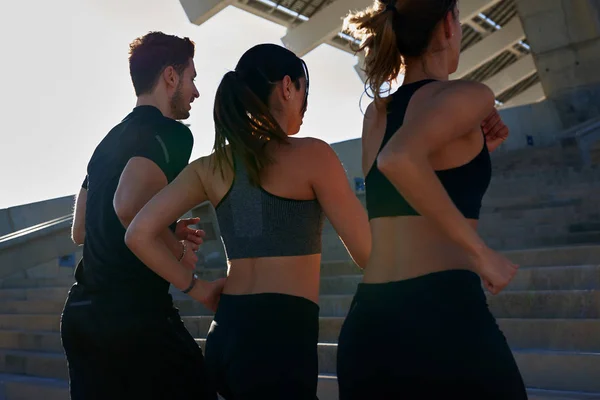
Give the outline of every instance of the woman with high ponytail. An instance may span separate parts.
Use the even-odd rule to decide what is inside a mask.
[[[329,145],[315,138],[293,138],[300,128],[308,103],[309,75],[305,63],[288,49],[272,44],[261,44],[250,49],[242,56],[234,70],[226,73],[217,90],[214,107],[215,136],[213,153],[194,161],[168,186],[154,197],[138,214],[129,229],[128,234],[148,243],[163,231],[172,220],[208,200],[215,208],[229,266],[227,279],[206,342],[205,361],[210,380],[224,399],[258,399],[315,400],[318,375],[317,353],[321,248],[321,235],[324,217],[328,218],[357,264],[362,267],[366,264],[371,243],[366,212],[352,190],[340,161]],[[165,249],[154,246],[138,246],[138,255],[154,272],[176,271],[179,263]],[[191,289],[197,278],[188,270]]]
[[[494,108],[494,93],[481,83],[448,79],[458,66],[462,36],[458,0],[376,0],[370,8],[349,15],[344,22],[345,31],[361,42],[358,50],[365,50],[366,83],[373,100],[365,112],[362,139],[367,208],[372,238],[372,249],[362,282],[359,286],[339,337],[337,369],[341,400],[376,399],[434,399],[443,398],[519,400],[527,398],[523,381],[510,349],[487,306],[482,285],[493,294],[499,293],[514,277],[518,267],[486,245],[477,232],[481,203],[491,178],[491,153],[509,134]],[[395,81],[402,71],[404,79],[398,90],[387,96],[383,89]]]

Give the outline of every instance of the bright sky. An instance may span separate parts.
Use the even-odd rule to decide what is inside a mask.
[[[3,78],[3,95],[0,100],[0,136],[0,208],[72,194],[78,191],[90,156],[99,142],[135,105],[135,98],[128,71],[127,55],[128,45],[134,38],[153,30],[189,37],[197,43],[195,62],[199,76],[196,81],[201,97],[194,102],[191,116],[188,120],[195,138],[192,160],[211,151],[214,135],[212,112],[215,91],[224,73],[233,68],[244,51],[257,43],[268,42],[280,44],[285,28],[230,6],[201,26],[191,24],[178,0],[35,0],[30,1],[10,1],[0,16],[0,32],[3,56],[0,65],[0,74]],[[356,57],[323,44],[304,58],[309,66],[311,81],[309,106],[300,136],[315,136],[330,143],[358,137],[361,129],[362,115],[359,104],[364,87],[353,67],[356,63]]]

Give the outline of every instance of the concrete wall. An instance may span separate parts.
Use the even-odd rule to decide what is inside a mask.
[[[559,135],[563,130],[563,125],[555,105],[553,101],[545,100],[545,101],[501,110],[500,114],[505,124],[509,127],[510,133],[509,137],[503,145],[497,151],[504,152],[524,148],[528,146],[528,137],[532,138],[534,147],[550,145],[557,143]]]
[[[12,207],[0,210],[0,236],[19,230],[26,228],[57,218],[71,214],[73,210],[74,199],[73,195]]]
[[[331,146],[338,156],[343,165],[349,179],[351,186],[355,187],[354,178],[363,178],[364,176],[362,170],[362,147],[360,139],[353,139],[345,141],[331,144]]]
[[[21,270],[18,272],[5,278],[5,279],[20,278],[56,278],[58,277],[73,278],[75,267],[83,255],[83,247],[78,247],[76,252],[67,255],[74,261],[74,264],[68,263],[61,265],[60,258],[56,258],[50,261],[39,264],[29,269]]]

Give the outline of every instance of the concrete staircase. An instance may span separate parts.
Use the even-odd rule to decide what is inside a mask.
[[[506,291],[495,297],[488,297],[489,305],[512,348],[530,392],[530,399],[600,399],[600,274],[600,246],[579,246],[575,247],[518,251],[508,253],[511,259],[520,264],[522,269]],[[66,361],[62,353],[59,331],[59,317],[71,280],[66,278],[37,279],[13,278],[2,281],[0,290],[0,400],[68,400]],[[320,370],[319,393],[321,400],[337,400],[336,365],[337,336],[360,277],[360,271],[350,262],[340,261],[323,263],[320,305],[321,309],[319,355]],[[176,295],[176,301],[187,327],[202,347],[212,317],[202,306],[183,295]],[[205,270],[201,274],[209,280],[224,275],[224,270]]]
[[[578,155],[560,146],[552,146],[545,148],[530,148],[499,155],[493,159],[493,178],[483,204],[478,231],[492,248],[507,249],[559,246],[578,244],[600,243],[600,204],[597,200],[600,196],[600,164],[596,163],[588,166],[580,164]]]
[[[545,147],[533,147],[492,154],[492,163],[493,169],[492,180],[483,200],[478,230],[490,247],[501,250],[511,250],[600,243],[600,143],[592,154],[599,161],[583,166],[578,148],[556,145]],[[326,223],[324,230],[323,251],[324,260],[329,261],[348,258],[347,253],[330,224]],[[357,195],[364,205],[366,204],[364,192]]]

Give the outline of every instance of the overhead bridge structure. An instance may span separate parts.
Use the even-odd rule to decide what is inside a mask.
[[[462,54],[459,68],[451,78],[462,78],[486,83],[495,92],[498,107],[509,107],[538,102],[546,97],[522,23],[519,17],[515,0],[461,0],[461,21],[463,28]],[[284,45],[301,57],[320,45],[325,43],[344,51],[355,53],[350,43],[354,40],[342,32],[343,17],[353,10],[363,9],[372,4],[372,0],[180,0],[190,21],[195,24],[200,25],[228,6],[234,6],[258,16],[286,27],[288,32],[280,39]],[[363,56],[358,53],[356,71],[364,81],[361,65]]]

